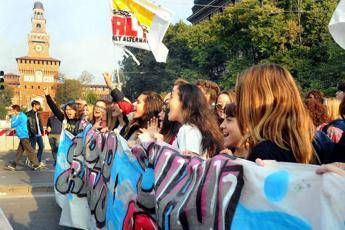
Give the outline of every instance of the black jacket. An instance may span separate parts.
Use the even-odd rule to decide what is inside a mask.
[[[32,137],[36,136],[38,133],[38,129],[36,119],[35,111],[31,110],[30,111],[26,113],[26,114],[28,118],[28,124],[27,122],[28,128],[29,136]],[[41,135],[45,134],[44,133],[42,122],[39,112],[37,115],[39,122],[39,128],[41,132]]]
[[[47,127],[51,127],[51,131],[50,134],[61,134],[62,128],[62,122],[54,115],[49,117],[47,123]]]

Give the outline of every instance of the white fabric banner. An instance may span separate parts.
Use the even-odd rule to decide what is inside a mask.
[[[329,30],[334,40],[344,49],[345,49],[345,0],[341,0],[338,5],[334,13],[329,24]]]

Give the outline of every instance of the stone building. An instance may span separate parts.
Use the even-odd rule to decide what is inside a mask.
[[[12,104],[21,104],[19,103],[20,91],[20,76],[16,74],[10,73],[8,73],[4,75],[4,82],[5,82],[7,86],[11,87],[13,89],[13,93]]]
[[[44,96],[43,89],[46,87],[50,89],[50,93],[53,98],[55,97],[60,63],[60,60],[51,57],[49,52],[50,44],[50,38],[46,30],[46,20],[44,16],[44,10],[42,2],[35,2],[33,9],[33,16],[31,20],[32,25],[32,29],[28,36],[28,52],[26,56],[16,58],[19,74],[19,97],[18,101],[21,106],[25,106],[29,108],[32,100],[35,99],[41,102],[43,111],[49,111],[49,108],[44,99],[43,94]]]
[[[106,85],[98,85],[95,84],[91,85],[83,85],[82,88],[82,96],[84,99],[86,95],[91,92],[97,96],[97,98],[104,100],[111,100],[110,91]]]

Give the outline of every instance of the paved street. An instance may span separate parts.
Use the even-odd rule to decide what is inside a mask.
[[[1,196],[0,201],[0,206],[5,214],[13,229],[18,230],[37,229],[44,230],[67,229],[58,225],[60,216],[60,208],[56,205],[54,195],[53,193],[46,193],[42,194],[31,195],[21,196]]]
[[[52,188],[54,169],[50,158],[51,154],[47,151],[42,155],[47,164],[47,168],[43,169],[40,171],[33,171],[23,165],[19,165],[16,171],[12,171],[4,170],[3,168],[6,162],[13,159],[15,155],[15,151],[10,151],[8,152],[0,152],[0,206],[9,222],[15,230],[28,229],[47,229],[51,230],[60,229],[69,229],[58,225],[61,211],[59,207],[56,204]],[[23,156],[22,161],[24,162],[25,158]]]

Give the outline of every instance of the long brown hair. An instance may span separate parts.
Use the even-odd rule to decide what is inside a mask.
[[[196,126],[200,131],[202,135],[202,147],[204,151],[207,151],[208,157],[212,157],[218,153],[219,151],[223,149],[223,136],[220,130],[215,116],[213,112],[210,108],[203,93],[197,86],[190,84],[181,84],[178,86],[179,96],[182,106],[182,114],[184,123],[188,123]]]
[[[128,126],[125,132],[125,139],[127,139],[137,130],[141,128],[147,128],[147,122],[154,117],[158,117],[158,115],[162,108],[163,104],[163,100],[161,96],[157,93],[152,91],[145,91],[140,94],[146,96],[144,103],[144,113],[141,117],[133,119]]]
[[[308,163],[312,160],[314,151],[312,144],[314,132],[314,127],[311,119],[305,108],[295,81],[289,72],[284,68],[275,64],[269,64],[265,65],[258,65],[250,67],[240,74],[237,83],[237,103],[238,107],[237,116],[241,132],[249,138],[251,147],[260,142],[266,140],[270,140],[280,147],[286,149],[290,149],[293,153],[297,161],[301,163]]]

